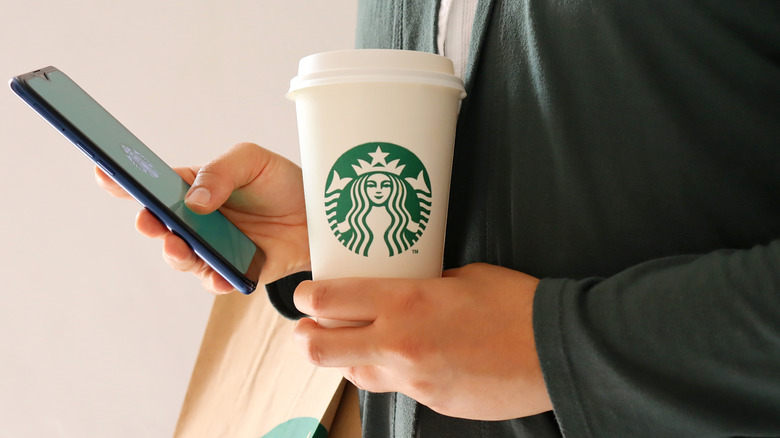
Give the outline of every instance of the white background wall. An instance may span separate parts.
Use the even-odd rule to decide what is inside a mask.
[[[137,204],[113,199],[94,185],[91,163],[6,89],[0,92],[0,352],[0,438],[45,437],[164,437],[172,434],[213,298],[190,276],[171,271],[160,258],[160,243],[140,237],[132,227]],[[41,0],[5,2],[0,13],[0,80],[48,65],[57,66],[80,84],[170,165],[202,164],[238,141],[253,140],[298,162],[293,104],[283,98],[290,79],[296,72],[298,59],[308,53],[353,47],[356,0],[319,2],[306,0],[181,1]]]

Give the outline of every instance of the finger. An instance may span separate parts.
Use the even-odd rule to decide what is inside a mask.
[[[174,170],[187,184],[191,185],[195,179],[197,173],[201,166],[194,166],[192,167],[182,167],[174,168]]]
[[[294,293],[294,303],[299,310],[308,315],[322,318],[352,321],[373,321],[377,316],[381,308],[382,295],[389,292],[389,285],[393,280],[385,279],[345,278],[333,280],[305,281],[298,285]]]
[[[181,238],[171,233],[167,233],[162,237],[163,241],[163,256],[167,262],[173,269],[184,272],[190,272],[196,274],[203,280],[210,269]]]
[[[192,273],[201,279],[202,285],[208,290],[217,294],[226,294],[231,292],[235,289],[232,285],[194,253],[194,252],[181,238],[169,232],[162,237],[163,241],[163,256],[167,263],[174,269],[179,271]]]
[[[125,199],[132,199],[132,197],[120,186],[112,179],[102,171],[99,167],[95,166],[94,171],[95,178],[98,185],[100,187],[106,191],[113,196],[118,198]]]
[[[205,278],[202,282],[203,286],[208,290],[214,293],[219,295],[226,294],[233,292],[235,288],[217,272],[210,269],[206,273]]]
[[[371,326],[359,328],[322,328],[313,320],[309,318],[303,318],[297,324],[293,336],[296,346],[312,364],[322,367],[339,367],[344,368],[375,365],[379,357],[372,341]]]
[[[188,206],[197,213],[204,214],[212,212],[225,203],[235,189],[245,186],[255,179],[263,170],[273,155],[271,152],[251,143],[240,143],[221,156],[204,166],[199,170],[185,199]]]
[[[143,235],[150,238],[162,238],[170,232],[167,227],[146,209],[141,209],[136,216],[135,226],[138,231]]]

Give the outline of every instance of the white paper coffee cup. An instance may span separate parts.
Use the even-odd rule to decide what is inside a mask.
[[[344,277],[379,277],[428,278],[441,276],[455,129],[460,100],[465,96],[462,81],[453,74],[452,62],[444,57],[427,53],[395,50],[351,50],[317,54],[301,59],[297,76],[292,80],[288,96],[296,105],[313,278],[317,280]]]

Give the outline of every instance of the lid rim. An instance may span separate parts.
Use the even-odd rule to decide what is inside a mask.
[[[341,69],[337,70],[322,71],[294,77],[290,82],[288,93],[294,93],[309,88],[327,85],[367,83],[417,83],[429,85],[435,85],[458,90],[465,96],[465,90],[462,80],[456,76],[444,73],[406,69]]]
[[[415,83],[440,86],[460,91],[461,98],[465,97],[465,89],[462,79],[454,75],[452,60],[440,55],[426,52],[389,49],[357,49],[326,52],[306,56],[300,60],[298,74],[290,82],[288,97],[305,89],[325,85],[367,83]]]

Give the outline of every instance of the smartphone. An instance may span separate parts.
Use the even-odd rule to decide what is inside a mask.
[[[193,249],[195,253],[239,291],[247,295],[255,290],[265,258],[263,251],[237,227],[218,211],[204,215],[196,214],[185,205],[184,197],[190,187],[179,175],[63,72],[51,66],[11,78],[10,84],[11,89],[175,234],[179,236]]]

